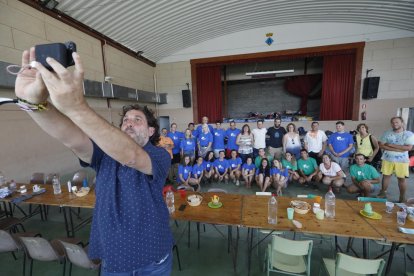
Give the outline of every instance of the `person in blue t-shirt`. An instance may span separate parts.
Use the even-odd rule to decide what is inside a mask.
[[[204,168],[203,163],[203,159],[200,155],[197,159],[195,164],[193,165],[191,174],[189,182],[190,186],[194,188],[195,191],[199,192],[201,188],[201,182],[203,178]]]
[[[207,152],[206,156],[204,159],[203,165],[204,167],[204,178],[210,182],[211,184],[211,180],[212,180],[215,173],[214,168],[214,162],[215,160],[213,151],[208,151],[210,152]]]
[[[224,150],[223,150],[219,152],[219,158],[214,161],[214,170],[215,172],[214,179],[219,182],[224,181],[225,181],[226,185],[228,183],[229,175],[229,166],[228,162],[225,158],[225,154]]]
[[[230,122],[230,127],[226,130],[225,135],[226,139],[227,137],[226,154],[226,158],[231,158],[231,151],[234,150],[238,151],[239,147],[236,143],[237,137],[240,134],[241,130],[236,128],[236,123],[233,121]]]
[[[242,175],[244,180],[246,184],[246,188],[251,188],[251,184],[255,175],[256,168],[254,164],[251,156],[248,156],[245,163],[242,165]]]
[[[178,182],[180,185],[189,186],[190,175],[192,171],[191,161],[190,160],[190,156],[186,155],[184,155],[178,169],[179,179],[178,177]]]
[[[212,126],[208,124],[209,119],[207,119],[209,118],[205,116],[203,117],[202,118],[202,122],[201,124],[197,126],[196,131],[196,137],[198,137],[198,136],[202,131],[202,129],[203,125],[207,125],[209,129],[210,132],[213,133],[213,129],[214,130]]]
[[[241,158],[237,156],[237,152],[236,150],[232,150],[231,153],[231,159],[228,159],[229,167],[230,165],[229,172],[229,176],[232,181],[238,186],[240,185],[241,168],[242,162]]]
[[[189,122],[191,123],[188,123],[188,129],[190,129],[193,137],[196,138],[198,137],[198,133],[196,129],[195,130],[195,126],[193,122]]]
[[[256,183],[258,186],[260,190],[260,191],[265,192],[268,187],[270,186],[271,182],[270,183],[271,178],[270,171],[270,166],[269,162],[267,158],[262,158],[261,161],[259,168],[256,171]]]
[[[222,130],[221,124],[222,123],[218,122],[216,123],[216,127],[213,132],[213,147],[214,153],[216,158],[219,158],[219,152],[225,150],[225,142],[224,144],[225,132],[223,128]]]
[[[287,188],[287,184],[289,176],[288,168],[284,168],[283,169],[282,164],[279,160],[275,159],[274,159],[272,163],[271,174],[271,178],[272,184],[275,189],[278,196],[282,196],[282,190],[283,188]]]
[[[336,128],[337,132],[333,133],[328,139],[328,145],[330,152],[332,156],[332,161],[336,162],[342,169],[344,173],[347,173],[349,168],[349,158],[354,147],[354,143],[353,136],[349,133],[345,132],[345,123],[339,120],[336,124]]]
[[[202,130],[202,131],[198,136],[197,141],[198,151],[198,155],[203,157],[204,158],[208,152],[212,150],[213,139],[213,135],[209,130],[207,125],[203,125]]]
[[[186,129],[185,134],[185,136],[183,140],[181,140],[180,149],[181,147],[181,156],[188,155],[190,158],[192,163],[194,162],[195,156],[196,141],[195,140],[192,136],[191,130],[190,129]]]
[[[181,160],[181,151],[180,147],[181,141],[184,137],[184,133],[177,131],[177,125],[176,123],[172,123],[170,127],[170,130],[167,135],[173,142],[174,144],[172,151],[173,155],[171,162],[172,165],[170,169],[168,178],[171,182],[175,182],[176,179],[178,179],[178,166]]]

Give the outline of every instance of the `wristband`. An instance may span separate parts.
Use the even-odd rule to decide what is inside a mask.
[[[37,111],[44,111],[49,109],[47,107],[48,103],[47,101],[46,101],[42,103],[36,104],[30,102],[26,100],[20,98],[16,98],[18,102],[16,103],[21,109],[22,110],[30,112]]]

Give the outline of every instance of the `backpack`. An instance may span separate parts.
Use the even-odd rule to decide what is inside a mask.
[[[382,151],[380,148],[377,153],[372,160],[371,163],[372,166],[377,169],[380,169],[381,165]],[[370,133],[369,137],[372,150],[374,150],[374,146],[372,140],[371,134]]]

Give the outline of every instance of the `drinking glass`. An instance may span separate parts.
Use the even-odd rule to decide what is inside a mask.
[[[397,221],[398,225],[405,225],[407,214],[406,212],[398,211],[397,214]]]
[[[386,204],[386,213],[392,213],[393,207],[394,207],[394,203],[392,202],[387,201]]]
[[[289,220],[293,220],[294,214],[294,208],[287,208],[287,216]]]

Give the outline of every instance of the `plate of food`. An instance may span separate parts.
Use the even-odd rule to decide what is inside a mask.
[[[290,203],[290,205],[293,209],[294,207],[295,212],[299,214],[304,214],[308,213],[311,208],[311,206],[308,202],[297,200],[292,200]]]

